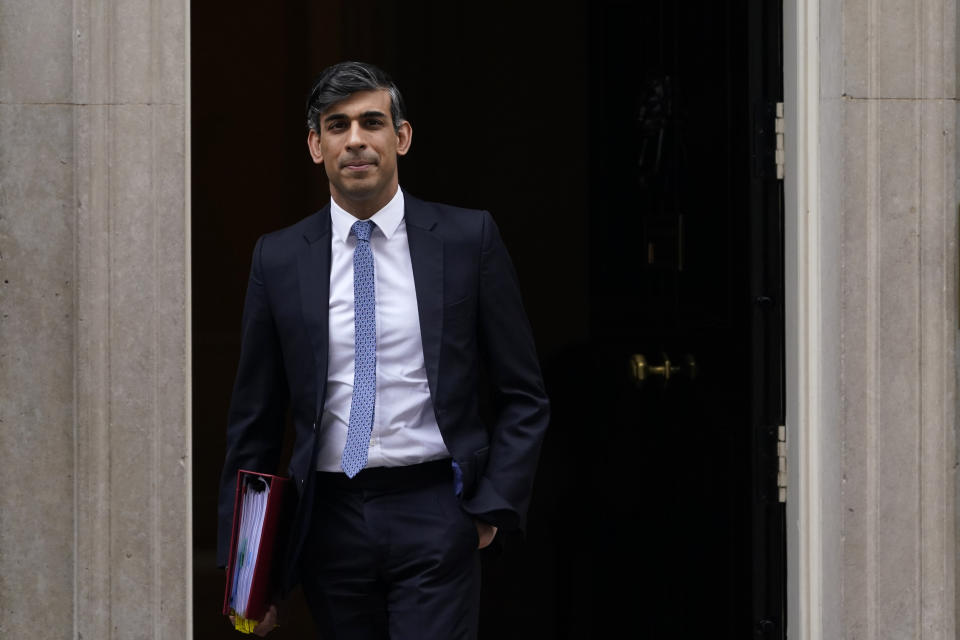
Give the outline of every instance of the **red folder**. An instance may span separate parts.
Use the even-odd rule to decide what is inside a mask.
[[[241,518],[243,499],[249,488],[251,478],[261,478],[269,487],[257,556],[254,560],[252,581],[246,611],[237,613],[249,620],[262,620],[267,611],[276,592],[281,572],[282,553],[292,492],[288,491],[289,480],[284,477],[244,470],[238,470],[229,558],[226,570],[226,579],[223,614],[230,614],[234,608],[231,602]]]

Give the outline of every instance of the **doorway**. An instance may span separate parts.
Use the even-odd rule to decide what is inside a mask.
[[[553,407],[553,420],[544,446],[525,540],[506,535],[500,552],[485,553],[481,635],[485,638],[590,638],[633,629],[636,637],[784,638],[783,510],[776,491],[776,427],[783,424],[782,198],[773,158],[775,103],[782,98],[779,2],[568,1],[466,5],[425,1],[381,4],[375,14],[349,1],[238,6],[227,13],[198,3],[192,9],[195,636],[234,637],[219,613],[224,576],[214,566],[216,493],[223,452],[223,428],[239,347],[239,321],[250,256],[256,237],[309,215],[328,199],[324,175],[306,154],[302,103],[313,76],[331,62],[349,58],[373,62],[391,73],[404,93],[415,135],[411,153],[400,162],[401,185],[417,197],[492,211],[515,262]],[[311,625],[296,593],[276,638],[304,637]]]

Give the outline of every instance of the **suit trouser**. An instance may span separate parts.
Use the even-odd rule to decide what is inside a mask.
[[[301,578],[304,593],[321,638],[328,640],[390,639],[395,640],[434,640],[474,639],[477,634],[480,582],[478,537],[473,518],[460,508],[459,497],[455,496],[453,475],[449,459],[406,467],[364,469],[351,480],[341,473],[318,473],[311,529],[304,550]]]

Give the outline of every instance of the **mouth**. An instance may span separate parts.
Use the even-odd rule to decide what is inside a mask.
[[[361,161],[351,161],[344,164],[343,168],[349,171],[356,172],[365,171],[370,169],[374,167],[375,163],[371,162]]]

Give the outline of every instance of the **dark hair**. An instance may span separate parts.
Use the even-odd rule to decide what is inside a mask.
[[[388,91],[390,98],[390,109],[394,128],[398,129],[405,120],[403,99],[397,86],[385,72],[371,64],[352,61],[344,61],[326,68],[315,81],[306,102],[306,116],[308,128],[320,133],[320,115],[332,105],[345,99],[355,92],[382,89]]]

